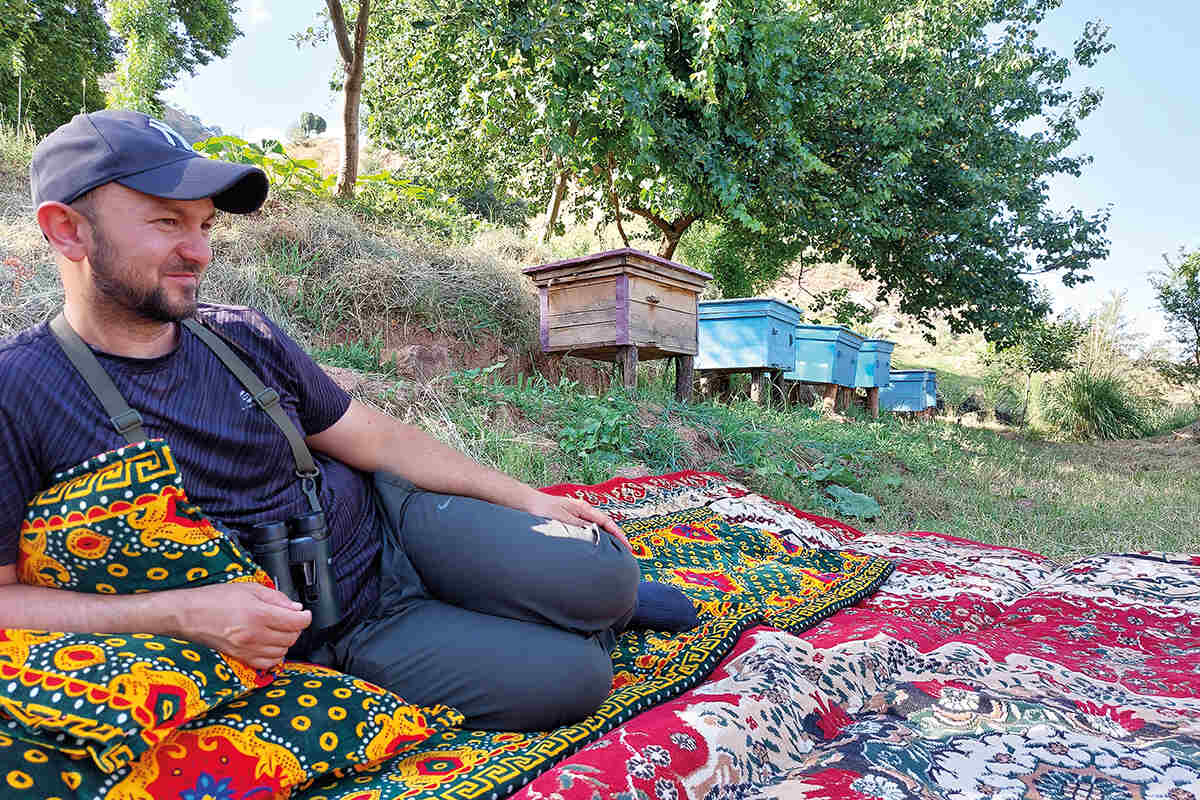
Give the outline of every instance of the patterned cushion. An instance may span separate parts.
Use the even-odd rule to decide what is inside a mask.
[[[19,739],[46,745],[77,755],[90,755],[100,769],[108,773],[124,766],[184,722],[201,715],[219,703],[240,696],[249,689],[270,683],[273,675],[257,671],[210,648],[177,639],[147,634],[107,634],[61,633],[10,629],[0,631],[0,708],[10,719],[9,732]]]
[[[207,647],[163,636],[48,632],[11,629],[0,632],[0,706],[20,740],[40,742],[73,754],[89,754],[106,773],[122,767],[184,722],[273,679],[271,672],[261,672]],[[152,440],[99,455],[54,477],[54,484],[31,500],[20,534],[18,576],[22,583],[91,593],[128,594],[234,581],[271,582],[238,545],[209,522],[197,507],[189,503],[169,447],[162,440]]]
[[[22,583],[91,593],[126,594],[236,581],[255,581],[270,586],[270,579],[234,541],[215,527],[196,506],[189,503],[170,448],[163,440],[150,440],[96,456],[71,469],[53,476],[54,485],[32,498],[21,529],[17,576]]]
[[[111,800],[134,798],[284,798],[296,787],[325,774],[341,774],[371,766],[403,752],[461,722],[461,714],[444,706],[424,708],[407,705],[400,698],[373,684],[315,665],[286,662],[273,684],[256,690],[170,732],[163,742],[111,775],[106,775],[87,762],[74,759],[64,751],[32,747],[0,735],[0,769],[8,773],[9,785],[36,786],[47,797]]]

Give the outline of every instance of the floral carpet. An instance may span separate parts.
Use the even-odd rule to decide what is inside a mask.
[[[807,798],[811,800],[1033,798],[1052,800],[1193,800],[1200,797],[1200,556],[1162,553],[1103,554],[1060,566],[1036,554],[923,532],[865,534],[827,520],[791,512],[773,501],[726,486],[709,494],[712,506],[778,534],[798,546],[846,549],[893,559],[897,568],[880,591],[797,636],[759,626],[751,628],[703,684],[603,736],[514,795],[518,800],[731,800],[735,798]],[[623,507],[615,495],[609,509]]]
[[[927,532],[866,533],[758,495],[718,474],[691,472],[547,490],[585,498],[620,520],[640,558],[645,578],[679,585],[701,609],[703,624],[685,635],[640,631],[623,636],[614,655],[614,692],[596,715],[575,726],[541,734],[490,733],[426,724],[428,736],[381,763],[344,768],[297,789],[246,788],[224,775],[217,759],[170,763],[200,773],[181,800],[362,800],[511,797],[520,800],[649,800],[989,798],[1046,798],[1050,800],[1200,800],[1200,555],[1157,553],[1098,554],[1063,566],[1036,554]],[[96,797],[88,781],[32,745],[23,745],[23,763],[0,763],[6,796]],[[0,747],[15,753],[15,743],[0,731]],[[240,726],[243,708],[221,712]],[[159,794],[126,793],[119,796],[146,800]],[[103,785],[118,787],[116,772]]]

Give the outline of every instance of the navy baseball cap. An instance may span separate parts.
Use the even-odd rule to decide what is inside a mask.
[[[30,170],[34,207],[48,200],[69,203],[98,186],[114,181],[124,186],[157,197],[184,200],[211,198],[216,208],[233,213],[249,213],[261,207],[268,193],[268,179],[260,168],[209,159],[194,150],[182,136],[164,123],[139,112],[115,110],[79,114],[44,138],[34,150]]]

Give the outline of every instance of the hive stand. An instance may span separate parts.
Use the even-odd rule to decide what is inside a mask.
[[[545,353],[559,353],[612,362],[621,369],[624,387],[631,392],[635,390],[638,361],[671,358],[675,361],[675,396],[681,403],[691,399],[694,374],[694,359],[698,351],[698,296],[711,275],[641,251],[625,248],[536,266],[523,270],[539,290],[541,350]]]

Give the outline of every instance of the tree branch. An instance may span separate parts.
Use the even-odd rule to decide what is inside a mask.
[[[663,218],[646,209],[633,205],[626,205],[628,211],[643,217],[649,221],[665,233],[669,233],[673,231],[673,226]]]
[[[618,195],[615,189],[613,175],[616,167],[614,155],[610,152],[608,155],[608,182],[610,199],[613,206],[616,224],[618,232],[626,248],[629,248],[629,240],[623,228],[621,216],[621,209]]]
[[[348,70],[353,63],[355,55],[355,48],[350,42],[345,20],[345,13],[340,0],[326,0],[337,45],[345,66]],[[364,8],[369,4],[364,3]]]

